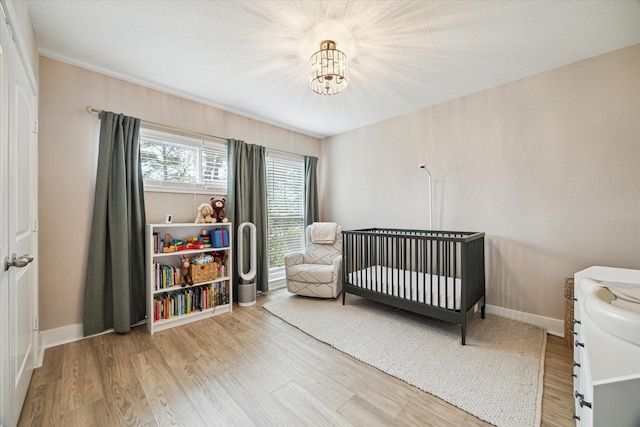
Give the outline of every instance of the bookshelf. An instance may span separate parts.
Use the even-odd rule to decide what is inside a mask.
[[[151,334],[166,329],[232,311],[232,255],[232,223],[209,223],[205,224],[185,223],[169,224],[146,224],[146,241],[147,247],[146,256],[147,272],[146,276],[147,298],[147,328]],[[181,260],[185,257],[191,260],[198,258],[211,262],[201,265],[192,265],[189,271],[193,281],[192,285],[182,286]],[[182,241],[167,251],[165,242]],[[211,247],[200,247],[206,244],[206,236],[210,238]],[[198,242],[193,238],[203,237]]]

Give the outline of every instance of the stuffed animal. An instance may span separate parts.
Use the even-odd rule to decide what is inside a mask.
[[[217,221],[211,216],[215,213],[211,205],[204,203],[199,206],[197,216],[195,223],[212,223]]]
[[[213,259],[216,262],[221,263],[225,263],[228,258],[229,254],[225,251],[217,251],[212,253]]]
[[[217,252],[213,252],[214,261],[219,264],[220,271],[220,275],[225,277],[227,273],[226,262],[228,258],[229,254],[225,251],[215,251]]]
[[[180,285],[183,287],[193,285],[193,281],[189,273],[189,269],[190,263],[189,258],[185,257],[180,257],[181,270]]]
[[[224,223],[228,222],[228,218],[227,218],[224,210],[226,203],[226,198],[214,198],[210,198],[211,206],[214,212],[212,216],[213,218],[213,222],[220,222]]]

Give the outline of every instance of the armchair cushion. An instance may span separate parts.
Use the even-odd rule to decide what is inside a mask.
[[[292,280],[309,283],[325,283],[332,282],[334,278],[334,270],[333,265],[305,264],[298,264],[287,269],[286,274],[287,280]]]
[[[332,264],[336,256],[336,249],[333,244],[327,245],[323,245],[313,244],[309,251],[304,254],[304,263],[311,264],[321,264],[328,265]]]

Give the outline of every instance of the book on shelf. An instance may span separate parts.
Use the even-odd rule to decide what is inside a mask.
[[[163,251],[164,245],[164,241],[160,233],[154,232],[153,235],[153,243],[154,253],[162,253]]]
[[[229,281],[223,281],[199,287],[194,287],[184,288],[157,295],[154,299],[154,320],[158,321],[212,308],[221,305],[229,304]]]
[[[155,290],[160,290],[180,285],[180,271],[179,267],[174,266],[170,265],[162,265],[153,260],[154,276],[154,286]]]

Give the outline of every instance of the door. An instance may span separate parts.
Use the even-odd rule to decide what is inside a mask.
[[[8,123],[8,107],[9,99],[8,95],[9,79],[9,53],[11,40],[4,22],[0,21],[0,28],[0,262],[9,254],[8,241]],[[7,424],[5,415],[9,406],[8,391],[8,368],[9,364],[8,339],[8,274],[1,266],[0,269],[0,380],[0,424]]]
[[[17,423],[35,364],[38,344],[37,311],[37,237],[35,233],[36,203],[36,119],[36,92],[20,59],[14,42],[6,35],[6,27],[2,24],[2,103],[9,107],[0,114],[2,122],[2,168],[3,172],[0,194],[2,200],[0,242],[4,262],[0,284],[7,289],[2,291],[3,301],[0,310],[6,313],[2,318],[1,338],[3,349],[2,388],[3,402],[0,421],[8,427],[12,427]]]

